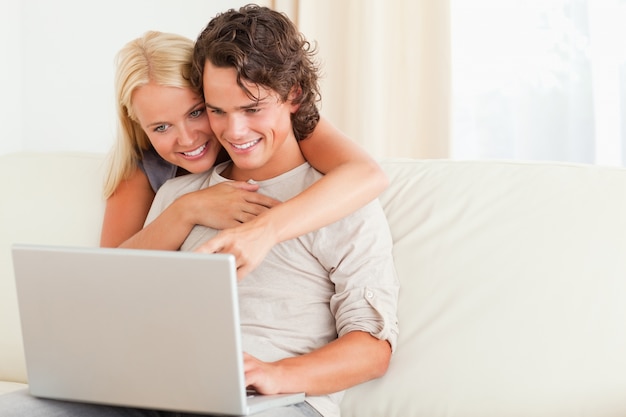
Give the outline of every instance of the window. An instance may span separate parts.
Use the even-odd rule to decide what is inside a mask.
[[[551,160],[626,166],[625,100],[626,96],[626,24],[626,0],[613,0],[451,0],[452,110],[452,157],[457,159],[480,158]]]

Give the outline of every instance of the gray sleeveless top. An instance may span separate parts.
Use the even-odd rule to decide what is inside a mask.
[[[161,186],[168,180],[176,176],[177,166],[166,161],[151,147],[149,149],[143,151],[143,159],[138,161],[138,165],[146,175],[153,190],[156,193]]]

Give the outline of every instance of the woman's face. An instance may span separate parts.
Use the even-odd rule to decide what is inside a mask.
[[[209,123],[203,98],[190,89],[186,88],[168,87],[150,83],[136,89],[132,95],[132,105],[139,124],[146,133],[155,150],[163,159],[192,173],[198,173],[206,171],[213,166],[221,146],[214,136]]]

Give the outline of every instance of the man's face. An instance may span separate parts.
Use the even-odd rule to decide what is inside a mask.
[[[230,155],[234,164],[233,173],[237,173],[239,178],[230,177],[234,179],[245,180],[249,179],[260,180],[272,178],[294,167],[294,157],[301,155],[293,132],[290,115],[298,108],[290,102],[282,102],[274,91],[252,84],[245,85],[256,98],[251,98],[236,82],[236,69],[215,67],[207,60],[203,74],[204,96],[212,129],[220,142]],[[305,160],[300,159],[298,165]]]

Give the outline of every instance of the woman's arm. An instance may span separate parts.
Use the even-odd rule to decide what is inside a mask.
[[[150,185],[147,177],[141,169],[137,168],[129,178],[121,182],[112,195],[107,199],[101,233],[100,246],[105,247],[117,247],[129,238],[142,229],[147,215],[155,195]]]
[[[290,239],[320,228],[339,220],[378,197],[388,184],[388,178],[380,166],[368,153],[329,122],[322,118],[310,137],[299,142],[303,153],[308,162],[325,176],[300,194],[289,201],[290,207],[279,206],[277,211],[284,211],[284,215],[293,213],[293,219],[305,212],[308,225],[298,225],[298,222],[283,222],[279,231],[279,241]]]
[[[137,168],[131,177],[120,184],[114,193],[107,201],[101,237],[101,246],[148,249],[177,250],[192,229],[194,225],[199,224],[218,229],[233,227],[251,220],[271,207],[279,203],[275,200],[256,192],[258,185],[241,182],[228,182],[183,195],[166,208],[158,217],[144,228],[144,224],[155,194],[152,190],[145,174],[141,169]]]
[[[192,229],[196,224],[218,229],[230,228],[251,220],[279,202],[262,194],[257,193],[258,185],[241,182],[225,182],[210,187],[183,195],[167,207],[158,217],[129,239],[122,243],[120,247],[168,250],[178,250]]]
[[[387,186],[388,180],[381,167],[366,152],[327,121],[322,118],[310,137],[300,141],[300,147],[310,164],[326,176],[298,195],[284,203],[275,207],[251,221],[231,229],[223,230],[215,237],[199,248],[198,252],[223,252],[232,253],[237,257],[238,274],[240,278],[244,276],[258,265],[266,255],[273,245],[323,227],[348,215],[377,197]]]

